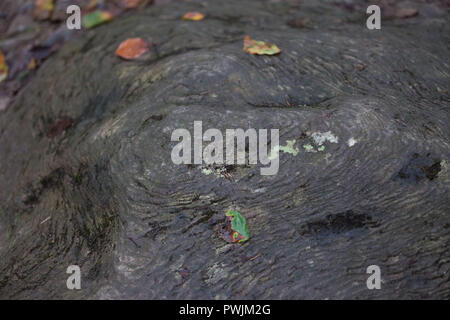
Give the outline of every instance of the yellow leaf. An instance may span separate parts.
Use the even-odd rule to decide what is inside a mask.
[[[8,74],[8,67],[5,61],[5,59],[4,55],[0,50],[0,82],[4,81],[7,78]]]
[[[256,40],[252,40],[247,34],[244,39],[244,51],[252,54],[259,55],[275,55],[280,53],[282,51],[274,44],[272,44],[261,41]]]
[[[87,9],[90,10],[95,8],[103,1],[101,0],[90,0],[89,5],[88,3]]]
[[[42,20],[49,19],[54,9],[54,0],[35,0],[35,8],[34,15],[37,19]]]
[[[32,58],[29,63],[28,65],[28,69],[31,70],[37,69],[36,68],[36,60],[33,58]]]
[[[187,12],[183,17],[184,20],[188,20],[195,21],[203,20],[205,15],[199,12]]]

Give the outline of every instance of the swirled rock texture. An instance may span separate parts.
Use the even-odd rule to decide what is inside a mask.
[[[204,299],[449,298],[450,237],[449,202],[450,120],[449,115],[448,12],[425,10],[411,19],[383,21],[381,30],[369,31],[365,26],[366,12],[350,12],[325,2],[280,3],[229,0],[185,3],[163,6],[132,13],[73,39],[39,69],[37,77],[22,90],[11,107],[0,115],[0,298],[151,298]],[[175,165],[171,160],[171,133],[179,127],[192,131],[194,121],[202,120],[204,128],[280,129],[280,144],[295,140],[296,155],[280,151],[280,167],[277,176],[260,176],[260,165],[228,166],[206,172],[198,165]],[[239,211],[246,217],[251,236],[244,244],[227,244],[215,231],[229,208]],[[135,61],[123,61],[113,54],[122,40],[136,36],[155,43],[150,53]],[[283,52],[275,56],[253,56],[242,51],[244,35],[277,44]],[[67,266],[80,265],[82,274],[82,290],[67,290]],[[382,290],[368,290],[366,268],[372,264],[381,267]],[[203,11],[207,17],[198,23],[179,19],[187,11]],[[305,28],[296,28],[286,22],[302,15],[310,20]]]

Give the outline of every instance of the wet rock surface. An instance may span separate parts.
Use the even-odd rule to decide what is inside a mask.
[[[448,13],[437,9],[429,15],[385,22],[379,32],[365,29],[365,12],[353,12],[326,2],[276,3],[253,1],[190,2],[146,9],[126,16],[74,39],[44,63],[8,109],[0,114],[0,298],[193,298],[213,299],[386,298],[445,298],[449,296],[449,132]],[[171,160],[171,132],[181,127],[192,131],[194,121],[203,121],[203,129],[280,128],[280,145],[295,139],[296,155],[280,152],[280,169],[276,176],[260,176],[260,165],[230,166],[220,169],[220,174],[205,174],[200,166],[175,165]],[[228,244],[215,232],[227,209],[239,210],[247,221],[252,239],[242,244]],[[154,44],[150,53],[135,61],[124,61],[113,55],[118,45],[129,37],[139,37]],[[248,33],[252,38],[278,44],[283,53],[270,57],[258,57],[242,52],[243,38]],[[82,290],[73,291],[66,289],[66,268],[74,263],[82,267]],[[377,264],[382,270],[382,290],[367,290],[367,266]],[[179,19],[186,11],[206,12],[206,18],[199,23]],[[302,29],[287,23],[300,16],[308,17],[309,26]]]

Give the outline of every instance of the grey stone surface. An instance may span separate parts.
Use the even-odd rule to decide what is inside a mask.
[[[150,8],[123,17],[72,40],[38,70],[38,75],[20,93],[11,106],[0,115],[0,298],[150,298],[203,299],[448,298],[449,294],[449,115],[448,14],[438,9],[430,16],[384,22],[379,32],[365,29],[365,12],[351,12],[326,2],[278,3],[233,0],[184,3]],[[193,120],[203,120],[203,128],[280,128],[280,143],[295,139],[299,154],[280,153],[280,170],[276,176],[260,176],[259,165],[225,167],[228,177],[204,174],[198,166],[174,165],[171,160],[171,132],[179,127],[192,130]],[[235,245],[226,244],[214,231],[230,207],[246,216],[251,237],[247,243]],[[122,39],[140,37],[155,44],[150,53],[135,61],[123,61],[113,54]],[[253,56],[242,51],[245,36],[278,44],[282,51],[277,57]],[[66,267],[74,263],[82,269],[82,291],[66,290]],[[338,143],[324,142],[324,151],[307,152],[303,145],[314,144],[314,134],[328,132],[338,137]],[[366,268],[374,263],[382,269],[382,290],[368,290]],[[192,10],[205,11],[206,19],[198,23],[180,20],[181,15]],[[290,27],[286,22],[299,16],[309,17],[309,26],[300,29]]]

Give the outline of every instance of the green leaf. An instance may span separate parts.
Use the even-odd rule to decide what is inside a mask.
[[[226,216],[232,217],[232,223],[231,227],[233,231],[237,232],[240,236],[242,236],[239,242],[243,242],[248,240],[250,236],[247,225],[246,220],[240,213],[236,211],[229,210],[226,212]],[[236,239],[238,235],[233,234],[233,240],[235,240]]]
[[[99,25],[104,23],[113,19],[113,15],[110,13],[106,11],[97,10],[84,16],[83,21],[83,27],[88,28],[92,28]]]

